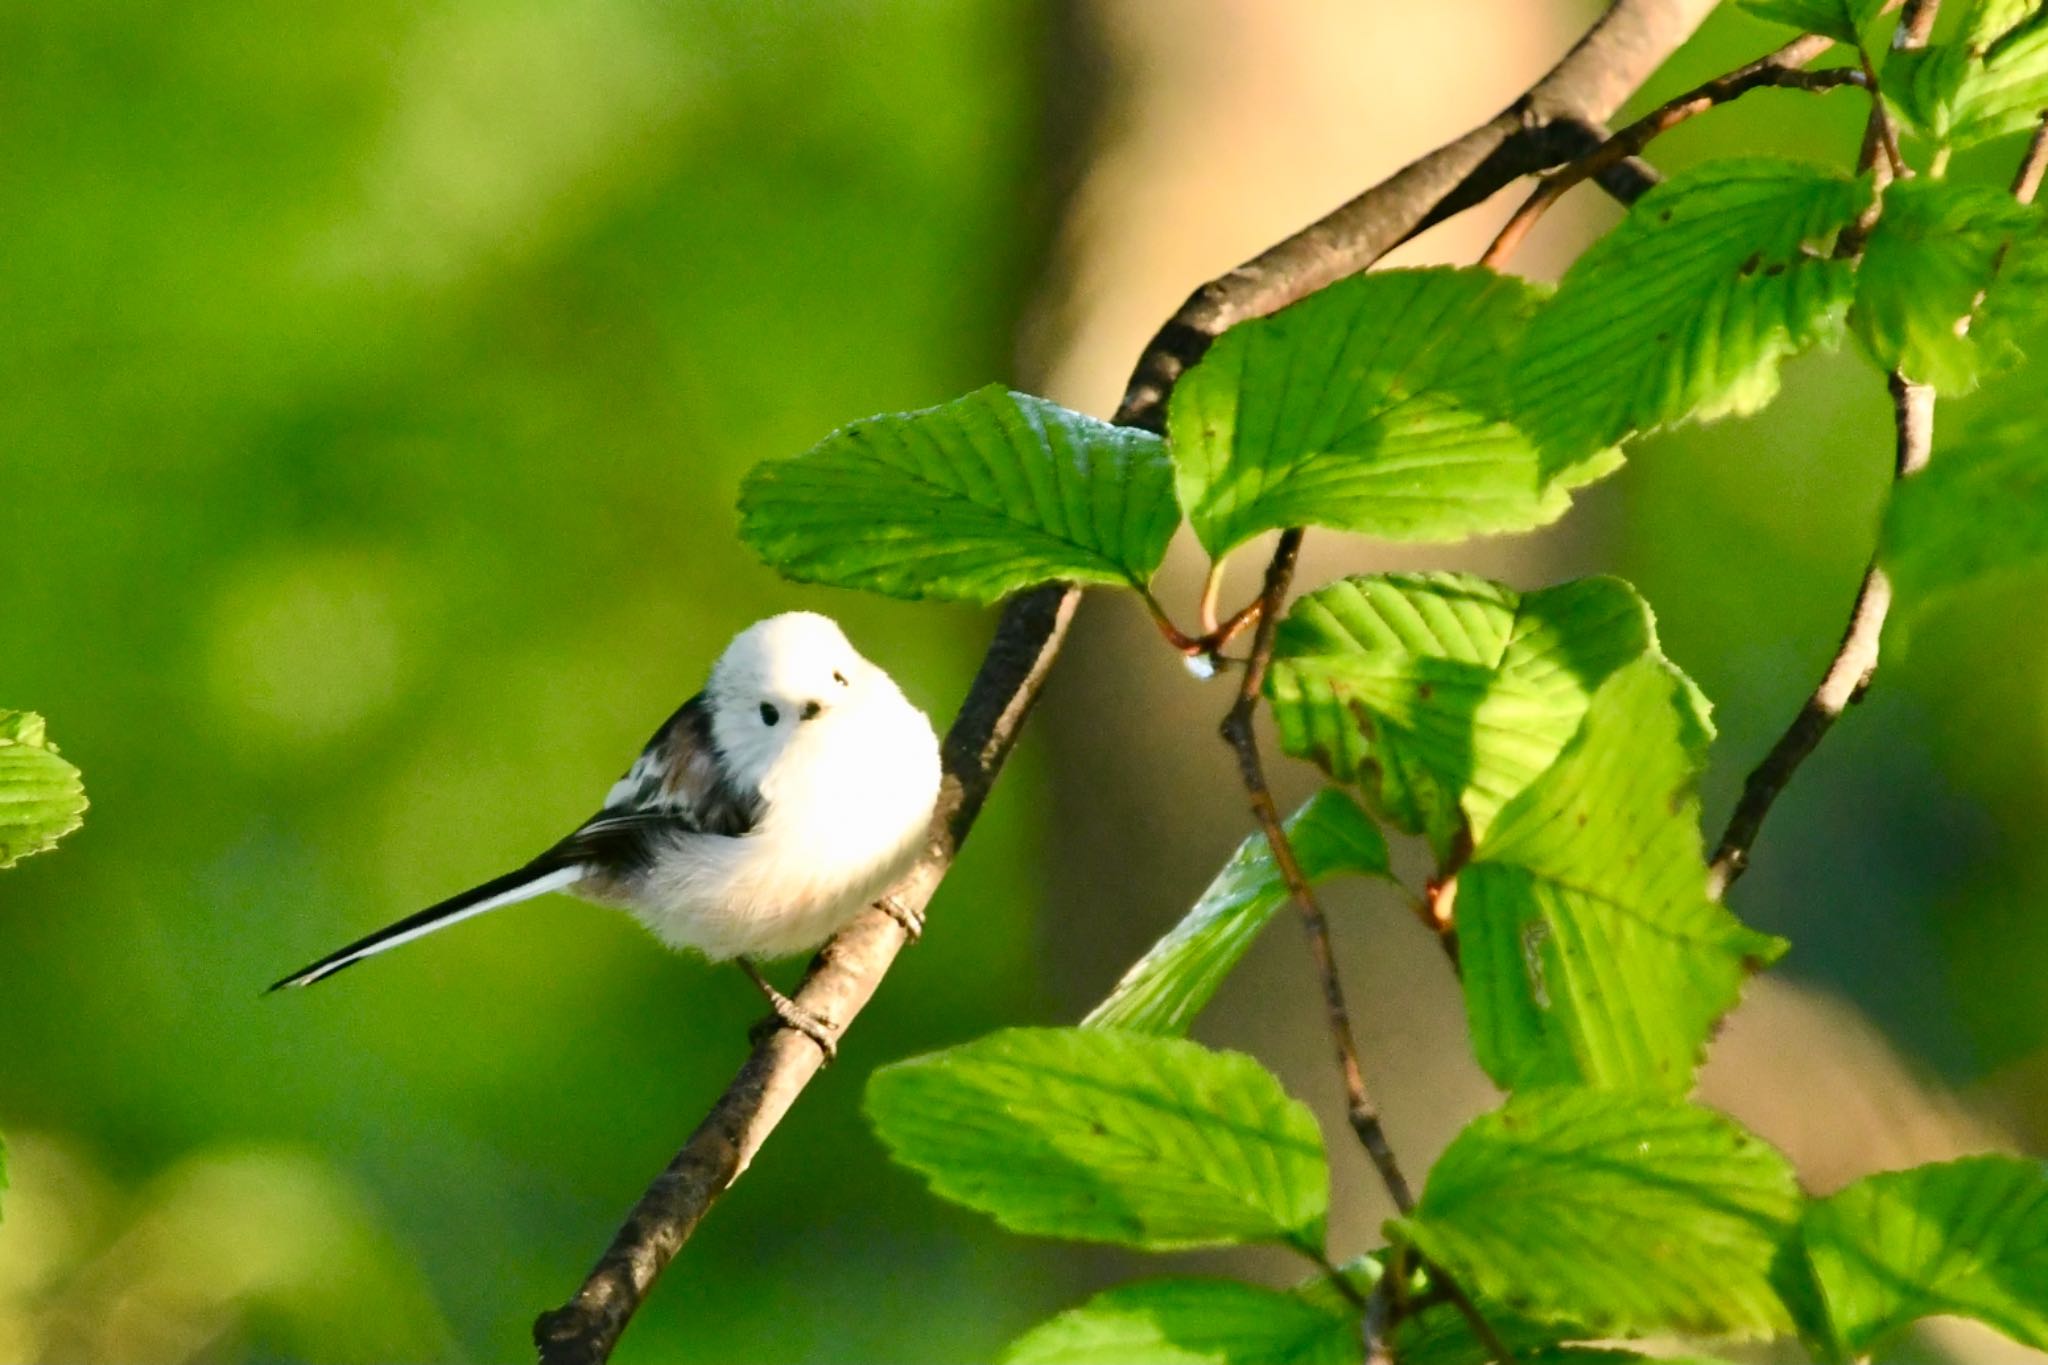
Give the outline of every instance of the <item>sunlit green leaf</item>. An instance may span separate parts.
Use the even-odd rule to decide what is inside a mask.
[[[1499,358],[1515,344],[1541,294],[1532,286],[1482,269],[1389,270],[1344,280],[1267,319],[1246,322],[1229,330],[1173,391],[1169,429],[1182,502],[1203,545],[1214,556],[1265,529],[1310,524],[1400,540],[1453,540],[1484,532],[1528,529],[1555,520],[1568,506],[1566,488],[1611,467],[1592,446],[1557,464],[1582,464],[1566,478],[1543,478],[1532,442],[1508,420],[1508,382]]]
[[[869,418],[844,428],[802,456],[759,464],[747,476],[740,498],[742,536],[763,558],[792,579],[866,589],[899,597],[993,601],[1018,589],[1053,580],[1142,585],[1157,567],[1178,520],[1171,463],[1156,435],[1100,422],[1041,399],[991,386],[934,409]]]
[[[1952,41],[1922,50],[1893,54],[1884,73],[1883,87],[1888,99],[1912,126],[1938,141],[1960,148],[2034,127],[2048,106],[2048,9],[2005,0],[1974,6],[1959,34]]]
[[[1885,369],[1896,369],[1946,395],[1968,391],[1986,368],[2012,364],[2020,356],[2008,322],[2013,304],[2039,312],[2037,275],[2048,238],[2048,214],[1989,188],[1920,179],[1899,181],[1886,190],[1882,216],[1867,241],[1858,275],[1851,325]]]
[[[1590,578],[1526,594],[1466,574],[1399,574],[1349,578],[1301,598],[1280,627],[1268,687],[1282,744],[1291,755],[1312,758],[1340,781],[1360,783],[1375,806],[1401,828],[1427,834],[1442,856],[1466,822],[1482,836],[1502,806],[1546,769],[1576,729],[1593,690],[1618,667],[1639,657],[1660,657],[1651,613],[1633,589],[1616,578]],[[1708,732],[1702,699],[1696,709],[1702,735]]]
[[[1886,7],[1886,0],[1741,0],[1741,8],[1759,18],[1786,24],[1803,32],[1819,33],[1852,45],[1861,44]]]
[[[1389,1227],[1471,1290],[1534,1316],[1571,1320],[1607,1335],[1667,1332],[1764,1336],[1786,1331],[1792,1323],[1773,1280],[1796,1231],[1801,1199],[1792,1171],[1781,1155],[1714,1111],[1655,1097],[1565,1088],[1528,1092],[1468,1125],[1433,1167],[1417,1210]]]
[[[2029,421],[1992,429],[1965,443],[1941,449],[1923,472],[1896,488],[1885,516],[1881,555],[1898,595],[1901,619],[1908,619],[1950,593],[1980,582],[2040,573],[2048,568],[2048,429]]]
[[[1320,1307],[1295,1295],[1229,1280],[1188,1278],[1146,1281],[1113,1288],[1035,1328],[1012,1344],[1002,1359],[1008,1365],[1354,1365],[1363,1354],[1358,1313],[1337,1307]]]
[[[2048,1350],[2048,1173],[2040,1163],[2001,1156],[1983,1156],[1877,1175],[1858,1182],[1810,1208],[1803,1230],[1807,1251],[1820,1286],[1836,1347],[1850,1355],[1865,1357],[1918,1318],[1939,1315],[1972,1317],[2033,1348]]]
[[[1456,881],[1454,907],[1474,1047],[1484,1069],[1504,1088],[1573,1083],[1644,1091],[1687,1092],[1712,1027],[1736,1001],[1748,974],[1784,951],[1782,942],[1750,930],[1707,894],[1694,783],[1700,756],[1692,690],[1668,666],[1647,657],[1615,671],[1595,694],[1578,731],[1549,769],[1503,810]]]
[[[59,838],[80,826],[87,803],[79,770],[59,756],[56,747],[47,741],[44,719],[36,713],[0,710],[0,870],[24,858],[53,847]]]
[[[1318,1129],[1309,1110],[1286,1095],[1275,1078],[1249,1056],[1206,1049],[1188,1041],[1094,1029],[1015,1029],[883,1068],[871,1077],[866,1099],[869,1118],[898,1161],[923,1173],[939,1195],[989,1214],[1014,1231],[1159,1249],[1266,1240],[1316,1244],[1327,1204],[1327,1173]]]
[[[1186,916],[1127,971],[1108,996],[1084,1019],[1084,1025],[1164,1035],[1182,1036],[1288,894],[1263,833],[1246,838]],[[1349,796],[1328,788],[1316,794],[1285,823],[1302,872],[1313,882],[1346,872],[1362,875],[1389,875],[1385,839]]]
[[[1625,220],[1581,256],[1530,326],[1512,360],[1518,417],[1542,442],[1548,468],[1569,464],[1586,449],[1672,423],[1757,411],[1776,394],[1780,361],[1798,351],[1838,341],[1854,284],[1852,265],[1832,258],[1832,242],[1868,199],[1868,186],[1829,168],[1778,160],[1738,159],[1708,162],[1649,191],[1632,206]]]

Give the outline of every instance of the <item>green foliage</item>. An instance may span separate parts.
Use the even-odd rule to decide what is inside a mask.
[[[1593,691],[1615,670],[1638,658],[1660,658],[1651,612],[1628,585],[1611,577],[1586,579],[1526,594],[1467,574],[1399,574],[1349,578],[1302,597],[1280,627],[1267,688],[1283,748],[1317,762],[1338,781],[1361,783],[1375,808],[1400,828],[1427,834],[1442,858],[1466,827],[1482,838],[1501,809],[1549,766],[1576,730]],[[1702,736],[1708,732],[1704,699],[1696,699],[1693,718]]]
[[[1979,582],[2048,569],[2048,435],[2036,422],[1995,427],[1975,439],[1941,450],[1924,471],[1895,489],[1885,515],[1881,557],[1893,581],[1904,620],[1951,593]]]
[[[1346,1305],[1320,1305],[1291,1294],[1228,1280],[1187,1278],[1145,1281],[1113,1288],[1039,1326],[1012,1344],[1003,1358],[1005,1365],[1352,1365],[1362,1352],[1357,1317]]]
[[[1862,45],[1886,7],[1886,0],[1741,0],[1741,8],[1759,18],[1789,25],[1803,32],[1820,33],[1851,45]]]
[[[32,712],[0,710],[0,870],[26,857],[53,847],[62,836],[80,827],[88,803],[78,769],[59,756],[56,746],[47,740],[44,718]]]
[[[856,421],[799,457],[759,464],[747,476],[740,498],[742,536],[764,559],[792,579],[866,589],[893,596],[991,602],[1018,589],[1053,580],[1142,586],[1157,567],[1179,519],[1163,442],[1146,432],[1109,425],[1038,398],[989,386],[940,407]]]
[[[1014,1029],[877,1070],[868,1084],[866,1109],[896,1160],[925,1174],[937,1194],[984,1212],[1015,1231],[1160,1249],[1270,1240],[1317,1246],[1327,1203],[1327,1172],[1316,1122],[1254,1059],[1181,1040],[1093,1029]]]
[[[1310,524],[1399,540],[1454,540],[1478,533],[1529,529],[1555,520],[1568,506],[1566,489],[1612,467],[1594,447],[1556,464],[1563,474],[1544,477],[1532,441],[1513,423],[1502,353],[1514,347],[1541,295],[1534,287],[1481,269],[1428,269],[1367,274],[1340,282],[1271,317],[1247,322],[1227,332],[1173,391],[1169,426],[1180,496],[1202,545],[1215,557],[1263,530]]]
[[[1913,1320],[1938,1314],[1976,1318],[2031,1348],[2048,1350],[2048,1174],[2038,1162],[1987,1155],[1872,1176],[1813,1206],[1806,1215],[1803,1240],[1825,1304],[1829,1343],[1843,1357],[1864,1357],[1881,1348]]]
[[[1984,0],[1970,7],[1961,30],[1951,41],[1918,51],[1895,53],[1885,68],[1883,86],[1887,98],[1912,126],[1936,141],[1960,148],[2032,128],[2048,105],[2048,9],[2015,0]]]
[[[1563,1088],[1528,1092],[1468,1125],[1436,1162],[1414,1216],[1390,1223],[1390,1233],[1411,1244],[1469,1289],[1535,1317],[1569,1322],[1601,1336],[1676,1331],[1765,1337],[1792,1325],[1774,1278],[1795,1231],[1801,1201],[1792,1172],[1781,1156],[1718,1113],[1670,1099]]]
[[[1669,666],[1647,657],[1619,669],[1599,687],[1576,734],[1549,768],[1502,811],[1457,879],[1455,909],[1475,1051],[1491,1077],[1505,1088],[1572,1083],[1677,1094],[1687,1091],[1714,1023],[1735,1003],[1747,974],[1781,954],[1784,944],[1748,929],[1707,895],[1693,783],[1701,755],[1695,693]]]
[[[1139,959],[1083,1022],[1087,1026],[1171,1036],[1182,1036],[1288,894],[1263,833],[1247,837],[1184,918]],[[1309,799],[1285,824],[1301,870],[1314,883],[1342,873],[1390,876],[1385,839],[1350,797],[1339,791],[1324,789]]]
[[[2016,203],[2009,195],[1989,188],[1921,179],[1896,182],[1885,191],[1882,216],[1867,241],[1858,274],[1851,325],[1884,369],[1896,369],[1946,395],[1969,391],[1986,369],[2007,367],[2020,357],[2008,316],[2015,301],[2033,302],[2048,219],[2041,209]]]
[[[1552,300],[1538,312],[1512,362],[1519,419],[1543,444],[1546,468],[1566,467],[1587,449],[1671,423],[1755,412],[1776,394],[1779,361],[1806,348],[1838,341],[1854,285],[1852,264],[1832,257],[1832,243],[1868,200],[1868,184],[1823,167],[1766,158],[1714,161],[1673,177],[1637,200],[1622,223],[1587,250],[1567,272]]]

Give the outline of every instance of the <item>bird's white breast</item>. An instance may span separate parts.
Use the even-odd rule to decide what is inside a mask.
[[[778,956],[813,949],[900,878],[923,850],[940,779],[939,748],[928,721],[891,687],[890,694],[847,715],[828,717],[800,742],[792,743],[760,784],[764,813],[752,831],[740,837],[681,835],[658,855],[631,896],[630,906],[663,941],[720,959],[741,955]]]

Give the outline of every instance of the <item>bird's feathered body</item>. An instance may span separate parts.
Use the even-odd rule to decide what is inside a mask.
[[[815,947],[901,878],[922,852],[941,777],[937,741],[929,723],[884,672],[858,655],[829,618],[792,612],[760,622],[737,637],[715,665],[706,688],[666,722],[591,819],[525,867],[420,912],[314,963],[278,985],[307,985],[378,952],[474,915],[555,889],[629,911],[667,944],[713,958],[782,956]]]

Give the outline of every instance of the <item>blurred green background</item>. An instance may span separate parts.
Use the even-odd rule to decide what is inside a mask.
[[[1200,219],[1068,215],[1066,191],[1113,160],[1154,61],[1187,63],[1171,7],[1022,0],[476,0],[335,7],[75,2],[0,11],[0,706],[41,709],[93,796],[85,830],[0,879],[0,1113],[12,1187],[0,1196],[0,1360],[516,1360],[535,1312],[564,1298],[740,1058],[758,1003],[738,974],[668,955],[623,918],[556,897],[478,921],[300,996],[258,999],[264,983],[350,937],[528,856],[581,816],[737,628],[779,608],[827,609],[937,717],[951,715],[990,618],[783,586],[737,546],[731,501],[741,472],[862,414],[938,401],[995,377],[1032,383],[1094,295],[1090,243],[1200,235]],[[1119,768],[1090,683],[1160,659],[1124,614],[1082,631],[1106,651],[1054,691],[1050,727],[1015,763],[934,916],[842,1053],[657,1291],[620,1353],[624,1361],[953,1361],[975,1359],[1123,1265],[1020,1240],[937,1203],[885,1163],[855,1112],[872,1065],[1014,1021],[1059,1019],[1186,903],[1236,838],[1204,839],[1155,882],[1107,871],[1084,906],[1064,841],[1088,809],[1104,842],[1182,834],[1156,802],[1167,759]],[[1907,1060],[2035,1147],[2048,1129],[2044,801],[2048,716],[2037,596],[1994,588],[1929,621],[1782,805],[1739,898],[1750,918],[1798,944],[1783,974],[1852,1001]],[[1534,583],[1596,566],[1635,577],[1660,612],[1667,647],[1720,705],[1716,810],[1819,672],[1867,553],[1889,463],[1882,381],[1851,355],[1798,364],[1766,417],[1659,440],[1506,576]],[[1795,106],[1770,95],[1659,144],[1667,167],[1740,146],[1843,159],[1861,123],[1853,96]],[[1591,7],[1464,2],[1444,42],[1507,44],[1516,70],[1539,71]],[[1279,230],[1224,231],[1129,308],[1136,339],[1191,286]],[[1770,46],[1764,26],[1721,15],[1651,92],[1661,95]],[[1220,3],[1188,32],[1285,24],[1309,53],[1334,6]],[[1392,121],[1358,130],[1355,187],[1428,144]],[[1485,68],[1421,97],[1485,115],[1519,88]],[[1242,195],[1203,144],[1166,141],[1164,154],[1226,201]],[[1333,79],[1399,82],[1394,46],[1361,50]],[[2001,143],[1961,169],[2001,179],[2017,149]],[[1114,395],[1133,350],[1126,345],[1091,393]],[[1314,75],[1277,62],[1265,79],[1306,88]],[[1124,776],[1074,775],[1090,748]]]

